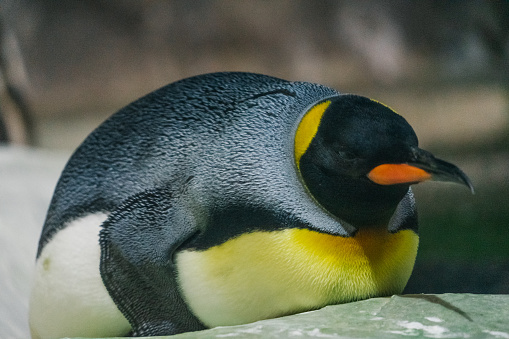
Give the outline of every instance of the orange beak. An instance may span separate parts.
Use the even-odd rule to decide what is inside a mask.
[[[409,183],[416,183],[428,180],[432,178],[431,174],[420,168],[406,164],[382,164],[371,170],[368,174],[368,178],[375,183],[382,185],[389,185]]]
[[[381,185],[410,184],[414,184],[428,180],[454,182],[467,186],[474,194],[474,188],[469,178],[455,165],[434,157],[431,153],[417,148],[413,148],[409,163],[392,164],[388,163],[379,165],[373,168],[366,176],[374,183]]]

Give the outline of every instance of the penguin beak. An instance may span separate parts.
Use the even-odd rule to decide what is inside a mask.
[[[381,185],[408,184],[413,184],[429,180],[436,181],[441,181],[458,183],[468,187],[473,195],[474,191],[473,186],[469,178],[455,165],[434,157],[431,153],[415,147],[411,149],[410,161],[408,163],[394,164],[381,164],[372,169],[367,175],[370,180]]]

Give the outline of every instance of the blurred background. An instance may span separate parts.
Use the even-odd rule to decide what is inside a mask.
[[[360,94],[386,103],[406,118],[415,129],[422,147],[460,166],[471,178],[476,189],[474,196],[461,186],[428,183],[415,187],[421,224],[421,244],[415,269],[406,293],[470,292],[475,293],[509,293],[509,1],[454,1],[356,0],[231,1],[177,0],[173,1],[103,0],[90,1],[0,0],[0,140],[4,145],[0,151],[0,225],[5,246],[0,251],[2,270],[20,271],[19,266],[32,264],[37,240],[52,190],[68,156],[93,129],[112,113],[136,99],[166,84],[189,76],[216,71],[245,71],[262,73],[287,79],[322,83],[344,92]],[[18,265],[8,249],[17,250],[25,245],[29,260]],[[31,273],[15,273],[18,285],[27,284]],[[24,218],[31,217],[24,223],[12,212],[21,209]]]

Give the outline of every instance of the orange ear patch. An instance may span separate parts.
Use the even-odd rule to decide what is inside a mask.
[[[376,167],[369,172],[367,176],[372,181],[378,184],[383,185],[390,185],[408,183],[415,183],[420,182],[431,179],[431,174],[424,170],[420,168],[406,164],[383,164]]]

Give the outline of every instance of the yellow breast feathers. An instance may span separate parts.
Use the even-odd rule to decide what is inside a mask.
[[[318,308],[328,304],[334,304],[371,297],[401,293],[409,278],[414,264],[419,238],[411,229],[392,234],[383,229],[361,229],[354,237],[346,238],[324,234],[304,229],[288,229],[280,231],[247,233],[204,251],[183,251],[176,256],[180,286],[186,300],[197,317],[208,326],[229,325],[239,324]]]

